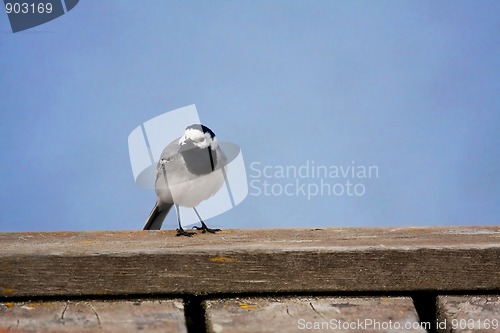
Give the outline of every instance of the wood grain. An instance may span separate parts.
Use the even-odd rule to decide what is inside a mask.
[[[482,296],[438,296],[438,320],[440,327],[439,332],[450,332],[454,333],[477,332],[500,333],[500,296],[495,296],[486,295]]]
[[[397,291],[428,290],[451,291],[475,290],[500,290],[500,227],[447,227],[439,228],[295,229],[249,230],[226,230],[216,234],[199,234],[193,237],[175,237],[175,231],[20,233],[0,233],[0,296],[5,299],[19,297],[172,294],[208,295],[216,293],[280,292]]]
[[[155,301],[138,301],[87,301],[51,302],[0,303],[0,332],[39,332],[44,333],[67,332],[93,332],[97,331],[108,333],[135,332],[170,332],[187,333],[186,329],[183,304],[181,300]]]
[[[213,333],[242,333],[259,332],[280,333],[312,331],[361,332],[427,332],[420,325],[419,320],[410,298],[397,297],[391,298],[310,297],[292,297],[290,298],[241,298],[212,300],[205,302],[207,322],[207,331]]]

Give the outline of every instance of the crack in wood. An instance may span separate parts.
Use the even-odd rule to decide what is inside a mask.
[[[68,307],[68,303],[65,303],[65,306],[62,312],[61,317],[62,324],[65,325],[65,320],[64,315],[65,317],[65,313]]]
[[[316,310],[312,303],[313,302],[309,302],[309,304],[313,311],[317,314],[322,318],[324,318],[324,317],[321,313]]]
[[[86,305],[89,307],[96,317],[98,323],[99,329],[102,329],[101,324],[100,318],[97,312],[93,306],[89,303],[87,301]]]

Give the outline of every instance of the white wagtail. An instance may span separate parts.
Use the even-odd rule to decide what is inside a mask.
[[[157,195],[157,201],[143,229],[148,230],[159,230],[172,206],[176,208],[178,223],[177,235],[191,236],[196,233],[185,231],[182,227],[179,206],[193,208],[201,223],[201,227],[194,227],[195,229],[213,233],[221,230],[208,228],[196,209],[197,204],[213,196],[224,184],[224,175],[226,159],[216,140],[214,132],[206,126],[199,124],[194,124],[186,128],[184,135],[168,144],[164,149],[157,164],[157,173],[155,187]]]

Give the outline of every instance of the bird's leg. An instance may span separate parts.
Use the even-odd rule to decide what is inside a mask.
[[[221,231],[221,229],[212,229],[207,227],[207,226],[202,219],[195,207],[193,207],[193,208],[201,223],[201,227],[194,226],[193,229],[200,230],[202,230],[202,233],[207,233],[205,232],[214,233]]]
[[[181,223],[180,214],[180,210],[178,205],[176,203],[175,206],[177,212],[178,220],[178,224],[179,228],[175,230],[178,232],[177,233],[176,236],[185,236],[190,237],[195,234],[197,233],[193,232],[188,232],[183,229]]]

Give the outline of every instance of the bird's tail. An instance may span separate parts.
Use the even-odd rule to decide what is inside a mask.
[[[143,230],[160,230],[162,226],[164,220],[166,216],[170,210],[173,205],[169,205],[169,206],[165,208],[160,210],[159,206],[158,208],[158,203],[155,203],[155,205],[148,218],[144,226]]]

